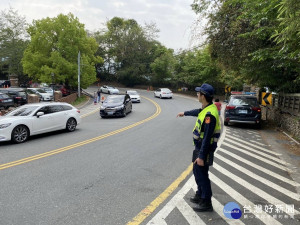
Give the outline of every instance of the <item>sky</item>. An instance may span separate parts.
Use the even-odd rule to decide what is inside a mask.
[[[135,19],[141,27],[146,24],[155,23],[160,32],[158,34],[158,40],[165,46],[174,50],[185,49],[190,49],[196,45],[199,40],[194,39],[195,29],[196,15],[192,10],[190,6],[194,0],[0,0],[0,9],[5,10],[11,7],[18,12],[19,16],[24,16],[29,24],[35,19],[36,20],[48,17],[55,17],[61,13],[66,14],[71,13],[75,15],[81,23],[85,24],[85,28],[91,31],[95,31],[103,28],[106,22],[116,16],[127,19]]]

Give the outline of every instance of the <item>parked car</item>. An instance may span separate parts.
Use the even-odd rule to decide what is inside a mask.
[[[104,86],[106,85],[100,87],[100,92],[110,94],[119,94],[119,90],[117,88],[109,86]]]
[[[225,110],[224,111],[224,125],[226,126],[230,123],[239,123],[256,124],[257,127],[260,127],[261,123],[261,109],[258,102],[256,97],[251,95],[231,95],[229,102],[226,106]]]
[[[132,102],[139,102],[139,103],[141,102],[141,98],[138,92],[134,90],[127,90],[126,92],[130,97]]]
[[[14,99],[14,103],[16,106],[19,105],[27,104],[27,96],[25,90],[27,89],[21,88],[0,88],[0,92],[3,93],[7,94]]]
[[[170,98],[170,100],[173,96],[173,94],[171,90],[167,88],[160,88],[154,91],[154,97],[165,98]]]
[[[8,95],[0,92],[0,108],[4,108],[6,109],[10,107],[14,106],[14,101],[13,97],[11,97]]]
[[[21,143],[26,141],[30,136],[53,131],[65,129],[70,132],[74,131],[78,125],[81,121],[80,115],[80,111],[71,105],[67,103],[52,102],[48,103],[45,102],[41,103],[27,104],[17,108],[4,116],[0,117],[0,141],[9,141],[11,140],[16,143]]]
[[[42,89],[40,88],[27,88],[27,90],[31,90],[36,94],[41,96],[41,100],[44,101],[49,101],[53,100],[53,91],[52,93],[48,93]]]
[[[114,116],[121,116],[125,117],[126,115],[132,111],[132,102],[129,95],[127,94],[121,94],[119,95],[111,95],[107,96],[107,97],[103,103],[100,107],[100,115],[103,119],[103,117]]]
[[[62,95],[62,96],[66,96],[71,94],[71,92],[70,88],[66,87],[68,86],[62,85],[55,85],[53,86],[55,91],[61,91]]]
[[[26,89],[25,93],[26,91],[26,95],[37,95],[39,97],[39,101],[42,101],[42,96],[37,93],[31,89]]]
[[[42,87],[41,89],[48,93],[53,95],[53,89],[50,87]]]

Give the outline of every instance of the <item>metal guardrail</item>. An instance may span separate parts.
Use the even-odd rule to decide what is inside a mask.
[[[81,89],[81,93],[91,98],[93,98],[95,97],[91,94]]]
[[[300,93],[297,93],[293,94],[279,94],[273,95],[273,106],[279,108],[284,112],[286,112],[296,116],[300,116]]]

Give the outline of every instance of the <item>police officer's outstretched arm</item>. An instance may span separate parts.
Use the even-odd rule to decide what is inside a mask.
[[[201,110],[202,109],[192,109],[194,110],[184,111],[186,112],[181,112],[177,114],[177,117],[190,116],[195,116],[197,117]]]

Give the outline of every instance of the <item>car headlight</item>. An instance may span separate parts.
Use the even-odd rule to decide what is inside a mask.
[[[8,127],[12,124],[11,123],[7,123],[5,124],[0,124],[0,129],[3,129]]]
[[[105,107],[101,105],[100,108],[100,110],[104,110],[105,108]]]

